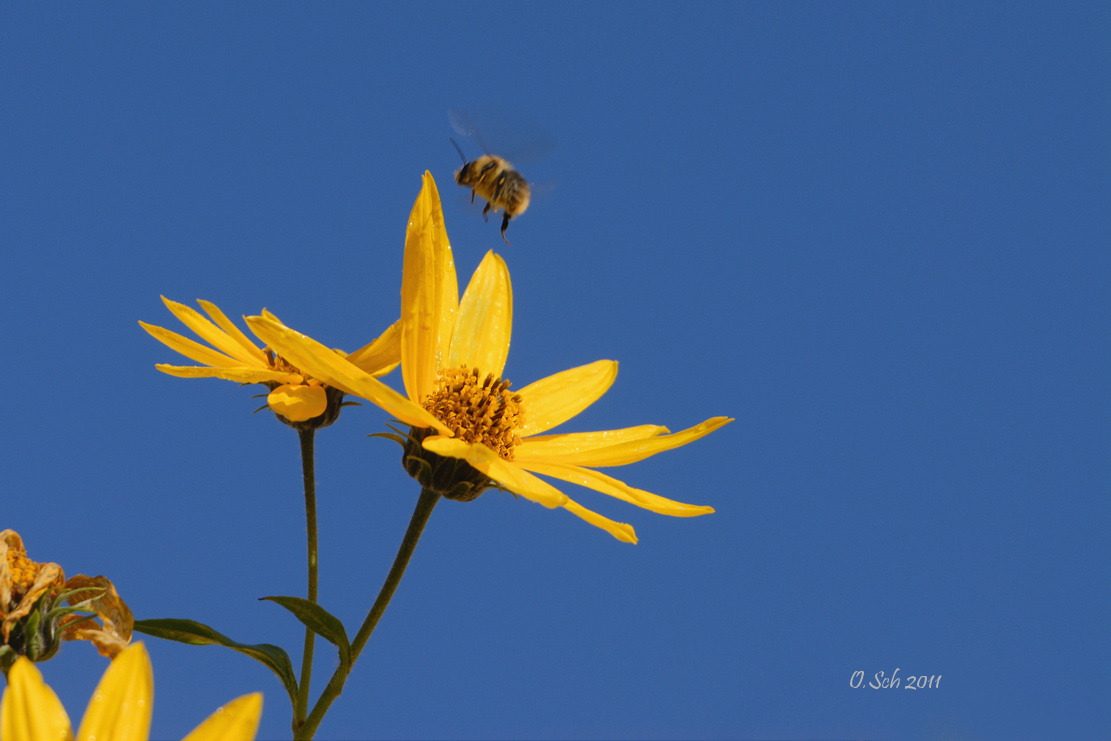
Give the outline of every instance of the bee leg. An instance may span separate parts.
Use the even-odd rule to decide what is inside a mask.
[[[488,214],[490,211],[493,203],[488,201],[486,206],[483,211],[484,221],[488,221]]]
[[[472,189],[472,195],[471,202],[473,205],[474,201],[475,195],[475,190]]]
[[[503,220],[501,228],[501,235],[507,246],[511,246],[507,239],[505,235],[506,230],[511,217],[507,212],[503,217]]]

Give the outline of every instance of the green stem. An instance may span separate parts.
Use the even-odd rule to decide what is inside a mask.
[[[316,605],[318,597],[318,549],[314,462],[314,430],[310,429],[299,430],[304,487],[307,533],[308,565],[308,578],[307,599]],[[296,705],[294,709],[293,730],[295,735],[304,723],[308,707],[314,649],[315,633],[306,627],[301,674]]]
[[[351,644],[351,660],[349,666],[339,665],[313,709],[300,728],[295,730],[295,739],[302,741],[312,739],[320,723],[331,704],[340,694],[354,664],[388,605],[402,578],[425,526],[439,498],[439,494],[428,489],[422,489],[420,497],[393,565],[377,598]]]

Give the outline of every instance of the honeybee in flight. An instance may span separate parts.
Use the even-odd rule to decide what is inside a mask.
[[[449,111],[448,115],[453,129],[462,136],[474,136],[486,154],[470,162],[456,141],[451,139],[464,164],[455,174],[455,180],[461,186],[471,189],[471,203],[477,194],[488,202],[483,211],[483,216],[487,221],[490,210],[504,212],[501,228],[502,239],[509,245],[505,234],[509,221],[526,210],[529,204],[531,193],[529,183],[506,159],[490,154],[481,137],[464,115],[456,111]]]
[[[483,211],[483,217],[488,220],[488,214],[492,210],[496,213],[500,210],[504,212],[501,228],[501,235],[506,244],[510,244],[505,236],[509,221],[526,210],[530,200],[530,188],[526,179],[505,159],[487,154],[469,162],[458,144],[451,138],[452,143],[460,154],[464,164],[455,174],[455,180],[461,186],[471,189],[472,203],[476,194],[488,201]]]

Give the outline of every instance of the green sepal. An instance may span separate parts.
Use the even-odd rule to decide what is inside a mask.
[[[475,483],[467,481],[460,481],[453,488],[449,495],[444,495],[448,498],[463,501],[467,501],[474,498],[471,494],[475,488]]]
[[[0,670],[7,674],[13,663],[22,655],[35,662],[50,660],[62,645],[64,625],[60,622],[69,615],[77,614],[82,619],[97,618],[97,610],[91,606],[108,589],[103,587],[82,587],[78,589],[63,589],[43,593],[26,617],[14,624],[8,638],[8,644],[0,648]],[[76,604],[66,604],[66,599],[74,592],[91,592],[93,596]]]
[[[220,645],[234,650],[256,659],[268,667],[276,674],[288,693],[292,704],[296,706],[298,688],[290,658],[284,649],[271,644],[259,644],[251,645],[235,642],[206,625],[190,620],[168,618],[135,621],[134,630],[154,637],[180,642],[191,645]]]
[[[407,439],[397,434],[389,433],[371,433],[366,436],[369,437],[385,438],[393,441],[404,447]]]
[[[48,620],[56,620],[64,616],[79,612],[89,613],[89,617],[94,617],[97,613],[92,603],[107,591],[107,587],[83,587],[72,589],[65,589],[58,592],[54,602],[47,607],[46,602],[42,603],[47,609],[45,616]],[[71,594],[78,591],[95,593],[92,597],[72,605],[62,605],[62,601]]]
[[[0,669],[6,677],[12,666],[19,657],[19,655],[10,645],[0,645]]]
[[[345,667],[350,667],[350,643],[342,622],[319,605],[302,598],[286,596],[269,596],[260,599],[274,602],[286,608],[308,628],[337,647],[341,664]]]
[[[8,646],[16,656],[22,655],[34,662],[47,661],[56,654],[63,640],[62,618],[79,613],[82,619],[96,617],[96,610],[90,604],[105,592],[105,588],[83,587],[79,589],[63,589],[44,593],[35,604],[28,615],[14,624],[7,641]],[[65,605],[65,598],[77,591],[91,591],[95,596],[74,605]],[[0,666],[6,671],[15,659],[0,657]]]
[[[43,636],[39,630],[42,614],[41,610],[33,610],[28,616],[23,627],[26,655],[33,661],[44,661],[49,659],[57,652],[61,642],[56,636],[52,629],[49,636]],[[56,623],[52,624],[48,623],[49,627],[55,627]],[[45,599],[38,604],[42,605]]]
[[[402,430],[390,423],[385,424],[393,433],[372,433],[367,435],[367,437],[379,437],[389,439],[400,444],[404,448],[411,436]]]
[[[425,459],[418,456],[411,455],[405,456],[403,462],[407,472],[423,486],[427,486],[432,478],[432,471],[431,464]],[[419,470],[415,472],[413,466],[414,462]]]

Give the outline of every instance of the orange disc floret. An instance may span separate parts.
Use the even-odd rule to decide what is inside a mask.
[[[487,374],[483,380],[477,368],[469,369],[465,366],[441,370],[438,374],[440,378],[436,391],[424,401],[423,407],[454,431],[456,437],[470,444],[481,444],[493,450],[504,460],[513,460],[513,450],[521,441],[519,433],[523,420],[520,395],[509,391],[511,382]]]

